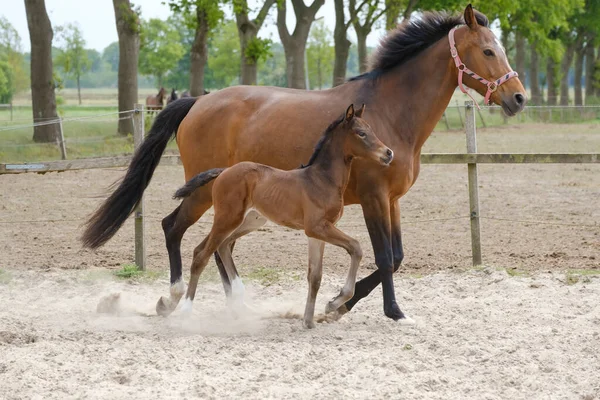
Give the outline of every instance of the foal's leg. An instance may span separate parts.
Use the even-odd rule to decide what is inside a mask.
[[[345,284],[338,296],[327,305],[326,312],[334,311],[344,304],[347,300],[351,299],[354,293],[357,272],[362,258],[362,251],[359,242],[355,239],[347,235],[341,231],[332,224],[328,222],[320,222],[317,226],[307,228],[306,232],[308,236],[343,248],[351,255],[351,264]]]
[[[237,212],[216,213],[211,231],[207,237],[194,251],[194,259],[192,263],[189,283],[185,297],[184,308],[184,312],[191,312],[192,304],[195,295],[199,278],[207,264],[211,255],[216,252],[226,239],[242,224],[244,216],[242,209]]]
[[[245,288],[236,268],[232,256],[232,251],[236,240],[262,227],[268,221],[261,214],[253,210],[246,214],[243,222],[219,247],[217,253],[223,265],[227,277],[232,286],[228,296],[228,304],[233,308],[245,308],[244,299]]]
[[[170,268],[170,298],[161,297],[156,305],[157,314],[162,315],[168,315],[174,310],[185,291],[185,285],[182,278],[181,240],[184,234],[190,226],[194,224],[212,205],[212,200],[210,186],[199,188],[189,197],[184,199],[180,205],[169,215],[163,219],[162,224],[169,256]]]
[[[303,324],[305,328],[314,328],[314,314],[315,304],[322,277],[322,263],[325,243],[320,240],[309,238],[308,243],[308,272],[307,276],[309,288],[305,310]]]

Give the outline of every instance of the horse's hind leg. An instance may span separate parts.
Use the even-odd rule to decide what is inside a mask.
[[[212,205],[212,201],[210,188],[198,188],[190,197],[184,199],[182,203],[169,215],[163,219],[162,224],[169,256],[170,268],[170,298],[161,297],[157,303],[156,308],[157,314],[166,316],[172,312],[185,292],[185,285],[182,278],[181,240],[184,234],[190,226],[194,224]]]
[[[241,309],[243,310],[247,308],[244,303],[244,298],[245,288],[236,268],[232,256],[233,248],[236,240],[262,227],[267,222],[266,218],[256,211],[252,210],[246,214],[243,222],[223,243],[219,248],[216,255],[221,260],[225,275],[231,284],[229,293],[226,291],[229,306],[235,311]]]
[[[314,312],[317,295],[321,283],[322,275],[322,265],[325,242],[315,239],[309,238],[308,249],[309,247],[308,262],[308,268],[307,279],[309,288],[305,310],[303,324],[305,328],[314,328]]]

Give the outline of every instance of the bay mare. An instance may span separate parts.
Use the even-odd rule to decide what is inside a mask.
[[[299,169],[286,171],[269,166],[246,161],[227,168],[214,168],[197,175],[176,192],[175,198],[186,198],[213,180],[212,195],[215,213],[210,233],[195,250],[183,309],[191,312],[199,278],[213,252],[218,253],[223,262],[228,278],[232,283],[234,307],[243,306],[243,285],[234,283],[238,277],[231,253],[231,243],[270,220],[286,227],[303,230],[309,239],[308,293],[303,323],[306,328],[315,328],[313,318],[316,299],[322,276],[322,249],[326,242],[341,247],[349,253],[351,260],[346,282],[339,295],[329,303],[326,312],[334,312],[353,296],[356,278],[362,255],[362,250],[358,241],[339,230],[335,225],[342,215],[344,206],[343,196],[349,177],[352,163],[356,159],[370,160],[378,165],[387,166],[393,159],[393,152],[381,142],[362,118],[365,106],[356,112],[351,104],[344,114],[329,126],[319,141],[307,166]],[[157,312],[162,315],[168,315],[174,310],[184,292],[184,286],[178,284],[179,292],[172,291],[171,299],[162,298],[157,305]]]
[[[465,23],[454,32],[457,53],[468,68],[489,81],[506,76],[512,71],[503,48],[488,26],[488,19],[468,5],[463,17],[436,13],[424,13],[420,18],[401,25],[386,36],[374,54],[371,71],[332,89],[321,91],[307,91],[269,87],[243,86],[231,87],[197,99],[181,99],[170,104],[158,116],[147,138],[134,156],[124,179],[112,194],[90,218],[81,240],[86,247],[97,248],[111,238],[131,213],[145,190],[168,142],[175,133],[187,181],[207,169],[230,166],[242,161],[252,161],[284,169],[294,169],[308,158],[319,135],[345,104],[366,104],[369,111],[364,117],[377,135],[396,155],[388,168],[358,160],[354,163],[344,198],[344,204],[361,204],[374,252],[377,270],[356,283],[354,296],[337,310],[342,315],[382,282],[384,314],[398,321],[405,317],[395,299],[393,275],[403,260],[399,200],[415,182],[419,174],[421,149],[448,105],[458,84],[459,73],[450,49],[449,34],[453,28]],[[170,262],[172,287],[182,279],[180,244],[185,231],[212,206],[211,185],[207,185],[188,197],[162,222]],[[501,106],[510,117],[521,111],[525,104],[525,90],[517,77],[495,88],[489,101]],[[460,74],[465,85],[485,96],[489,87],[468,74]],[[231,296],[231,281],[227,276],[221,260],[216,257],[227,296]]]

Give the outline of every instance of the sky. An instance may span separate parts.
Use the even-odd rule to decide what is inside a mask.
[[[112,0],[46,0],[46,8],[53,27],[69,23],[77,23],[82,30],[87,47],[101,51],[111,43],[118,40],[115,24],[114,10]],[[20,0],[13,0],[10,7],[0,6],[0,15],[5,16],[16,29],[21,37],[23,50],[29,52],[30,44],[24,2]],[[170,13],[168,6],[162,4],[162,0],[133,0],[133,4],[141,6],[142,18],[167,18]],[[275,41],[280,41],[275,24],[276,11],[274,6],[259,36],[271,38]],[[326,0],[324,5],[317,14],[317,18],[322,17],[333,32],[335,22],[335,14],[333,0]],[[380,28],[372,32],[368,39],[368,45],[376,46],[385,31]],[[290,1],[288,0],[287,22],[289,31],[293,31],[295,20]],[[250,7],[258,5],[260,0],[249,0]],[[354,34],[350,28],[349,33],[349,39],[356,43]],[[7,4],[9,0],[2,0],[3,3]]]

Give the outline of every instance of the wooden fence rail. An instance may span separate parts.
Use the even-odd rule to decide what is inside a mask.
[[[468,100],[465,104],[465,125],[468,153],[430,153],[421,155],[421,164],[468,164],[471,229],[473,265],[478,265],[483,262],[480,239],[481,235],[479,222],[480,216],[478,195],[477,164],[600,164],[600,153],[548,153],[544,154],[522,153],[477,153],[476,140],[475,111],[473,102]],[[132,155],[99,158],[66,160],[33,163],[0,163],[0,175],[5,174],[60,172],[86,169],[124,167],[128,166],[131,160]],[[141,268],[145,268],[145,255],[143,209],[143,200],[135,212],[136,242],[135,258],[136,264]],[[144,130],[144,111],[142,105],[136,105],[134,116],[134,136],[136,148],[140,145]],[[181,161],[178,155],[167,154],[162,156],[160,165],[181,165]]]

